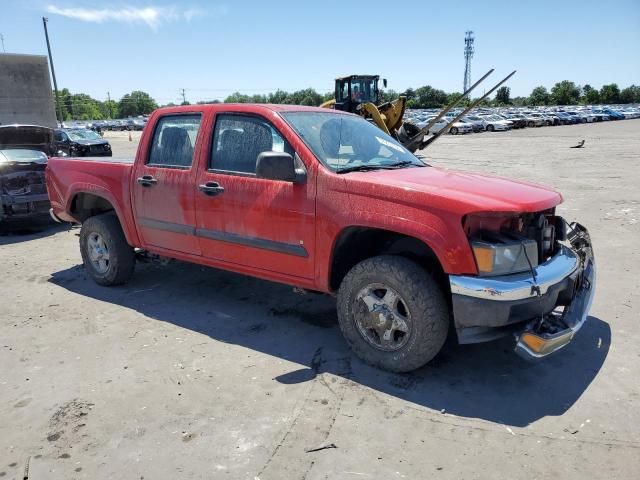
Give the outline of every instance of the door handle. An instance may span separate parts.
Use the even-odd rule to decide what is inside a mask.
[[[217,182],[206,182],[208,183],[198,185],[200,191],[209,196],[215,196],[220,194],[224,192],[224,187],[220,186]]]
[[[155,184],[159,181],[150,175],[144,175],[141,177],[137,178],[137,183],[145,187],[149,187]]]

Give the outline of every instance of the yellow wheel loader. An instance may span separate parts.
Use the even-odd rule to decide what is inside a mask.
[[[337,78],[335,82],[335,98],[319,105],[324,108],[330,108],[357,114],[362,116],[375,124],[383,131],[397,140],[412,153],[427,146],[434,141],[452,125],[510,78],[515,72],[513,72],[465,109],[437,133],[425,140],[430,128],[473,90],[479,84],[495,70],[491,69],[457,99],[449,105],[438,115],[422,128],[412,123],[403,120],[407,101],[406,97],[402,95],[390,102],[382,102],[382,95],[378,86],[380,79],[379,75],[353,75]],[[383,85],[387,88],[387,79],[382,79]]]

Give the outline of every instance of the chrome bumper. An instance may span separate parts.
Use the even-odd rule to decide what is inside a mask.
[[[536,283],[540,290],[540,294],[546,294],[550,287],[556,284],[576,271],[579,266],[578,255],[568,247],[561,245],[560,250],[553,258],[535,268],[537,282],[535,282],[530,272],[493,277],[459,276],[454,275],[450,276],[451,293],[471,297],[499,301],[513,301],[536,297],[537,293],[535,287]]]
[[[49,211],[49,213],[52,219],[53,220],[58,223],[63,223],[63,221],[55,215],[53,208],[50,208]]]
[[[568,245],[561,245],[557,254],[551,259],[535,268],[535,281],[530,272],[488,278],[465,276],[450,276],[455,321],[461,343],[467,343],[488,340],[510,333],[516,337],[516,352],[529,359],[544,357],[558,350],[570,342],[586,320],[595,292],[596,269],[588,230],[578,224],[571,224],[567,235]],[[560,314],[556,309],[559,303],[565,307]]]

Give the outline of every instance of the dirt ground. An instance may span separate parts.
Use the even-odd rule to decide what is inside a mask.
[[[81,266],[77,229],[55,226],[36,234],[0,236],[0,478],[21,479],[28,463],[30,479],[403,479],[640,479],[640,334],[638,330],[640,307],[640,120],[444,137],[425,153],[433,165],[494,173],[553,185],[565,195],[559,212],[590,227],[598,265],[597,293],[590,318],[571,345],[543,363],[531,365],[514,356],[511,339],[463,347],[451,343],[429,366],[409,375],[390,374],[367,367],[351,355],[340,335],[333,298],[312,295],[300,296],[283,286],[188,264],[138,265],[133,281],[124,287],[103,288],[90,281]],[[116,155],[128,155],[136,148],[125,133],[109,133]],[[568,148],[585,138],[583,149]]]

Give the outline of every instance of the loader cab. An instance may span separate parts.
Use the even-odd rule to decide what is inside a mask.
[[[378,88],[379,76],[361,75],[353,75],[336,79],[335,84],[335,96],[336,102],[334,108],[339,110],[346,111],[353,113],[357,113],[357,108],[360,104],[369,102],[379,106],[380,102],[380,93]],[[386,80],[383,81],[386,86]]]

